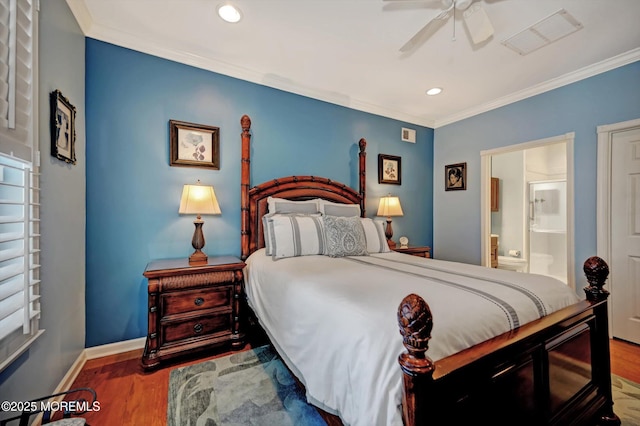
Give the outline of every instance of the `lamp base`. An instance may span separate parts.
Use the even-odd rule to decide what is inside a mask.
[[[189,264],[192,265],[206,265],[208,261],[208,255],[203,252],[199,249],[196,249],[193,254],[189,257]]]
[[[396,243],[391,239],[393,234],[392,226],[391,224],[392,222],[391,217],[387,217],[387,221],[386,219],[387,225],[385,231],[385,237],[386,235],[388,245],[390,249],[394,249],[396,247]]]
[[[204,236],[202,230],[203,221],[201,219],[199,214],[197,218],[194,222],[195,227],[194,234],[192,238],[192,246],[195,250],[189,258],[189,265],[203,265],[207,264],[208,257],[205,253],[201,251],[205,244]]]

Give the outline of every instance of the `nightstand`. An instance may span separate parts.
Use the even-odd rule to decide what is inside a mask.
[[[420,257],[430,258],[431,257],[430,253],[431,249],[429,246],[416,246],[402,247],[398,245],[391,250],[398,252],[412,255]]]
[[[142,358],[142,367],[153,368],[165,360],[196,351],[224,346],[229,343],[232,348],[239,349],[244,346],[243,314],[241,306],[243,287],[243,269],[246,264],[236,257],[229,256],[215,257],[209,256],[207,264],[195,266],[189,265],[187,258],[152,261],[147,266],[143,274],[148,280],[148,331],[146,343]]]

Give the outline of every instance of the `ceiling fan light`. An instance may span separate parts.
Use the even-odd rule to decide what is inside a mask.
[[[455,6],[457,10],[465,10],[472,4],[473,0],[455,0]]]
[[[434,96],[439,94],[441,93],[443,89],[439,87],[433,87],[435,88],[428,89],[426,92],[426,94],[430,96]]]
[[[240,9],[233,5],[228,3],[219,6],[217,10],[218,14],[220,18],[227,22],[232,23],[236,23],[241,20],[242,16]]]
[[[474,44],[478,44],[487,40],[494,34],[494,29],[484,9],[480,4],[477,3],[463,13],[464,21]]]

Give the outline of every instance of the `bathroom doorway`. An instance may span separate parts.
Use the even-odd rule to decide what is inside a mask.
[[[555,277],[574,288],[573,223],[573,133],[559,136],[481,152],[482,198],[482,237],[484,265],[528,273],[536,273]]]

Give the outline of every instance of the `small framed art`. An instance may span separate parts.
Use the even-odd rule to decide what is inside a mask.
[[[394,184],[401,185],[401,157],[397,156],[382,154],[378,154],[378,184]]]
[[[219,149],[219,127],[191,123],[174,120],[170,120],[170,166],[204,167],[211,168],[216,170],[220,170]]]
[[[76,109],[69,101],[58,89],[50,93],[50,109],[51,115],[50,120],[51,142],[51,155],[61,160],[71,164],[76,164],[75,145],[75,140],[76,136],[75,131]]]
[[[464,163],[460,163],[448,165],[445,166],[445,191],[458,190],[466,190],[466,162]]]

